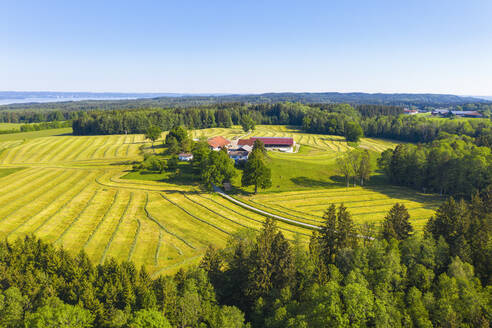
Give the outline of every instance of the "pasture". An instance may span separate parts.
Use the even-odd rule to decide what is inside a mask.
[[[135,174],[129,179],[122,179],[131,167],[132,162],[141,158],[140,147],[151,147],[142,135],[70,136],[70,129],[55,129],[0,136],[0,237],[12,240],[27,234],[34,234],[74,252],[84,250],[95,263],[100,263],[112,256],[120,260],[133,260],[139,265],[145,265],[152,274],[171,273],[185,265],[197,263],[210,243],[224,248],[230,236],[243,228],[260,229],[265,217],[237,205],[215,194],[204,191],[196,184],[174,184],[144,179]],[[332,181],[333,165],[336,155],[351,148],[339,137],[304,134],[292,128],[281,126],[260,126],[250,136],[293,136],[301,145],[300,152],[290,154],[274,152],[270,154],[272,168],[278,167],[272,190],[253,196],[236,196],[251,204],[268,211],[304,222],[319,224],[324,209],[331,203],[345,202],[358,222],[380,220],[395,201],[404,202],[420,227],[438,203],[436,199],[404,189],[386,187],[354,188],[338,188],[338,181]],[[308,242],[311,231],[285,222],[277,223],[288,239],[293,240],[298,233],[303,244]],[[245,134],[238,128],[227,129],[217,128],[192,131],[193,137],[220,135],[232,138]],[[395,145],[391,142],[364,138],[360,145],[376,153]],[[296,175],[308,177],[300,183],[287,177]],[[310,179],[320,182],[310,185]]]
[[[22,123],[0,123],[0,131],[12,131],[12,130],[16,131],[20,131],[20,127],[24,124]]]

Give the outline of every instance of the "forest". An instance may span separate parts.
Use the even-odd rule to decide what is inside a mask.
[[[281,102],[290,102],[306,104],[324,104],[347,103],[354,105],[364,104],[398,106],[410,106],[420,108],[454,107],[460,106],[467,110],[481,110],[491,109],[491,102],[479,98],[440,94],[383,94],[323,92],[321,93],[273,93],[241,95],[181,95],[150,98],[143,98],[131,100],[98,100],[76,101],[43,103],[0,105],[0,110],[13,111],[31,110],[38,111],[51,111],[56,110],[69,111],[106,110],[152,108],[183,108],[207,105],[217,105],[230,103],[251,104],[273,104]],[[137,97],[139,95],[128,95]]]
[[[276,124],[301,126],[306,132],[346,136],[348,128],[354,125],[362,130],[363,135],[369,137],[387,138],[404,141],[415,142],[429,142],[440,138],[443,133],[471,136],[478,145],[488,146],[492,144],[492,123],[487,120],[436,119],[432,118],[401,115],[401,108],[393,106],[360,105],[355,107],[347,104],[308,105],[289,103],[250,105],[231,104],[218,106],[204,106],[196,108],[162,110],[161,109],[83,112],[73,122],[74,135],[104,134],[144,133],[149,125],[156,125],[164,131],[176,126],[183,125],[189,128],[229,127],[233,125],[239,125],[243,116],[248,116],[257,124]]]
[[[384,151],[379,159],[378,164],[392,183],[425,191],[452,195],[463,198],[470,197],[475,190],[483,190],[492,184],[492,156],[490,147],[480,147],[474,144],[470,137],[453,135],[427,144],[400,144],[394,150],[390,149]]]
[[[179,271],[173,276],[150,277],[144,267],[138,268],[131,262],[119,263],[112,259],[95,266],[83,252],[73,255],[31,236],[10,243],[5,241],[0,242],[0,326],[8,327],[104,327],[488,327],[491,319],[491,236],[492,190],[488,189],[480,194],[475,194],[469,202],[447,199],[426,226],[424,234],[413,234],[406,206],[396,204],[388,213],[380,229],[370,227],[358,232],[349,211],[342,205],[329,207],[324,214],[325,223],[319,232],[314,233],[307,248],[297,240],[288,241],[272,220],[266,220],[261,231],[243,230],[230,237],[228,248],[220,250],[211,245],[198,266]]]

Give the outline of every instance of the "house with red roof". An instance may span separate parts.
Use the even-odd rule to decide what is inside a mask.
[[[258,140],[262,141],[268,151],[269,150],[292,151],[295,144],[294,139],[289,137],[252,137],[248,139],[242,139],[238,140],[238,146],[253,146],[255,141]]]
[[[209,145],[212,150],[218,151],[223,148],[227,148],[231,143],[230,141],[225,138],[221,136],[217,136],[207,140],[207,141]]]

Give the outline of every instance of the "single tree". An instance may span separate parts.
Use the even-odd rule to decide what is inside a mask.
[[[228,182],[235,176],[236,172],[234,166],[234,161],[230,159],[225,149],[218,151],[212,151],[209,153],[206,166],[201,175],[203,181],[209,188],[213,185],[219,185],[224,182]]]
[[[390,210],[386,216],[383,222],[382,233],[384,238],[388,240],[392,238],[399,240],[403,240],[409,237],[413,229],[413,228],[409,220],[410,216],[404,204],[396,203]]]
[[[342,203],[337,210],[333,203],[327,210],[322,218],[326,221],[325,222],[320,231],[318,237],[313,234],[313,238],[318,238],[319,255],[326,269],[329,264],[335,263],[336,257],[341,250],[345,248],[352,248],[356,246],[357,242],[357,232],[350,214],[345,206]],[[317,244],[315,240],[310,240],[313,247]]]
[[[357,177],[359,181],[361,186],[363,186],[364,185],[364,181],[368,181],[372,172],[372,168],[371,163],[370,154],[368,150],[364,150],[361,154],[359,163],[357,171]]]
[[[172,155],[167,161],[166,165],[166,169],[171,172],[176,172],[176,171],[178,168],[179,159],[177,155]]]
[[[358,123],[354,122],[348,122],[345,126],[345,136],[347,141],[354,142],[358,142],[363,135],[363,131],[361,127]]]
[[[158,311],[154,309],[143,309],[136,312],[130,320],[128,324],[128,328],[171,328],[171,325],[162,312]]]
[[[178,154],[180,151],[180,147],[178,142],[176,138],[174,137],[167,138],[166,136],[166,139],[167,153],[172,154]]]
[[[178,126],[173,128],[172,128],[169,132],[166,137],[166,143],[168,143],[168,139],[170,138],[174,138],[177,140],[178,144],[181,144],[184,140],[189,138],[188,132],[186,128],[182,126]]]
[[[265,189],[271,187],[272,183],[271,178],[271,169],[265,165],[265,156],[262,151],[262,144],[259,140],[258,147],[254,148],[249,156],[246,164],[244,169],[241,181],[243,186],[248,186],[255,185],[255,195],[258,191],[258,188]]]
[[[147,129],[145,134],[145,138],[148,139],[150,139],[152,142],[152,147],[154,147],[154,142],[159,139],[161,134],[161,130],[158,126],[152,125],[150,125]]]
[[[352,169],[351,169],[353,176],[353,185],[355,188],[357,179],[361,167],[360,166],[362,154],[361,150],[357,148],[353,150],[348,153],[348,157],[349,163]]]
[[[293,266],[294,262],[292,251],[289,243],[278,229],[273,219],[267,218],[260,234],[257,238],[256,242],[250,256],[250,260],[249,285],[247,289],[247,294],[254,302],[260,297],[265,297],[273,290],[278,292],[284,288],[290,286],[294,281],[294,277],[295,271]]]
[[[194,143],[192,151],[193,157],[191,163],[192,167],[200,172],[204,170],[207,164],[208,156],[211,151],[208,143],[204,140]]]
[[[353,170],[353,166],[351,164],[351,160],[348,154],[344,153],[336,159],[337,167],[337,172],[341,174],[341,175],[345,177],[347,187],[349,187],[350,182],[350,178],[352,174]]]
[[[267,151],[264,144],[260,139],[256,139],[254,142],[253,146],[253,150],[257,150],[258,151],[262,154],[266,156],[267,156]]]
[[[244,131],[244,132],[248,132],[251,130],[255,130],[255,123],[253,119],[248,115],[243,115],[241,118],[241,119],[240,123]]]

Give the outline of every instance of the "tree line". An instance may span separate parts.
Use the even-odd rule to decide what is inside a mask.
[[[1,241],[0,249],[0,326],[6,327],[166,327],[407,327],[488,327],[491,319],[491,237],[492,189],[480,194],[476,194],[470,202],[447,199],[427,224],[423,233],[414,233],[405,206],[397,204],[387,213],[381,228],[357,227],[346,207],[332,205],[325,211],[322,229],[312,234],[309,245],[303,245],[298,237],[292,242],[285,238],[272,219],[266,219],[262,231],[242,230],[230,237],[227,248],[219,250],[211,245],[206,251],[199,266],[180,271],[174,275],[152,279],[144,268],[136,268],[132,262],[118,263],[111,258],[101,265],[93,265],[82,251],[75,256],[29,235],[12,243]]]
[[[476,191],[482,191],[492,184],[492,155],[490,147],[477,146],[470,137],[450,135],[426,144],[400,144],[394,150],[390,149],[383,152],[378,160],[378,165],[392,183],[413,188],[421,191],[452,195],[456,197],[468,198]]]
[[[466,135],[475,139],[477,144],[488,146],[492,145],[492,125],[490,121],[482,120],[438,120],[430,118],[401,115],[402,106],[374,105],[320,104],[284,103],[264,104],[227,103],[213,104],[182,108],[141,108],[121,110],[95,110],[75,112],[52,111],[42,112],[0,112],[0,122],[24,123],[72,120],[73,131],[75,135],[145,133],[148,126],[153,125],[165,131],[181,125],[194,129],[218,127],[229,127],[233,125],[253,126],[256,124],[301,126],[306,132],[346,136],[348,141],[357,141],[361,136],[389,138],[398,140],[414,142],[429,142],[435,140],[443,133]]]

